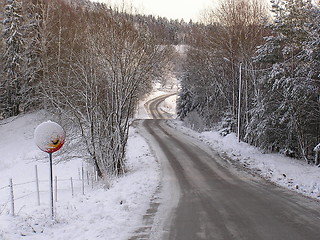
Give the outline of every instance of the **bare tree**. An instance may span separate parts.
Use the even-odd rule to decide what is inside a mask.
[[[262,43],[265,32],[263,23],[268,17],[268,13],[266,8],[263,3],[258,0],[224,0],[220,2],[219,6],[211,11],[207,11],[203,18],[205,24],[202,28],[198,28],[192,45],[189,51],[188,64],[186,64],[186,71],[185,80],[186,86],[193,97],[194,105],[191,109],[196,109],[209,126],[226,118],[234,132],[235,128],[236,118],[238,114],[239,96],[239,81],[240,73],[239,68],[241,62],[242,72],[241,76],[243,81],[242,89],[244,93],[241,108],[241,119],[245,119],[242,123],[241,132],[244,132],[246,126],[250,120],[250,116],[249,112],[251,107],[256,85],[254,75],[252,58],[258,45]]]
[[[160,75],[168,57],[168,51],[165,47],[156,45],[151,35],[147,30],[143,30],[127,19],[127,14],[110,14],[105,7],[101,7],[92,12],[84,11],[81,18],[73,24],[87,23],[81,27],[81,32],[75,32],[66,36],[61,35],[61,41],[70,43],[67,50],[69,57],[62,57],[66,53],[61,53],[57,64],[58,70],[51,74],[55,79],[55,88],[48,88],[44,86],[44,93],[53,105],[69,116],[79,126],[87,151],[98,170],[101,177],[110,174],[123,174],[125,170],[125,152],[128,135],[129,124],[139,96],[151,89],[152,79]]]

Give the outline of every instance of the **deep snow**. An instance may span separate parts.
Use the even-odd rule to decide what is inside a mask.
[[[0,138],[0,240],[33,239],[31,240],[58,239],[77,239],[82,240],[93,239],[112,239],[116,240],[127,239],[142,223],[142,217],[148,208],[150,199],[153,195],[159,183],[159,166],[152,155],[146,141],[131,127],[127,152],[127,161],[128,173],[124,176],[117,179],[109,179],[110,188],[106,189],[105,184],[95,182],[92,190],[92,183],[85,181],[85,195],[82,195],[81,187],[82,183],[79,179],[79,171],[83,163],[80,158],[60,162],[54,166],[54,175],[58,177],[58,200],[56,204],[56,220],[51,219],[48,178],[49,174],[48,156],[40,151],[34,143],[33,134],[36,126],[46,119],[41,111],[19,117],[15,119],[8,119],[6,124],[1,120],[0,125],[0,135],[5,137]],[[9,178],[13,179],[14,187],[16,216],[12,217],[10,212],[9,191],[8,184]],[[37,165],[40,180],[41,204],[38,207],[35,178],[35,165]],[[71,176],[74,183],[74,198],[71,193]]]

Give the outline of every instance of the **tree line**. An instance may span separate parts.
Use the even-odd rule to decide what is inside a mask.
[[[165,18],[132,14],[100,4],[84,0],[6,0],[0,2],[1,37],[0,42],[0,119],[44,108],[66,116],[73,122],[81,136],[81,142],[86,156],[96,167],[101,177],[110,174],[122,174],[125,170],[125,150],[128,134],[129,120],[140,97],[149,92],[155,79],[164,81],[168,69],[176,71],[180,80],[181,89],[178,102],[178,116],[200,131],[218,126],[223,134],[239,131],[239,138],[268,152],[282,152],[290,156],[310,159],[314,146],[320,142],[319,51],[319,27],[317,23],[320,16],[319,6],[309,0],[271,0],[271,12],[261,0],[223,0],[218,7],[205,13],[202,18],[202,23],[185,22],[181,20],[169,20]],[[174,55],[172,45],[184,44],[186,50],[173,69],[172,60]]]
[[[0,118],[6,118],[30,111],[45,108],[56,113],[64,115],[73,122],[81,136],[81,142],[85,150],[85,154],[95,166],[101,178],[110,174],[118,175],[125,173],[125,151],[128,135],[129,123],[139,98],[151,90],[153,81],[160,78],[166,70],[172,51],[170,47],[160,44],[146,24],[135,21],[133,16],[117,9],[112,9],[105,5],[84,0],[80,1],[48,0],[5,0],[0,3],[2,18],[0,49],[1,54],[0,75]]]
[[[312,157],[313,149],[320,141],[320,47],[319,28],[320,10],[319,5],[310,0],[271,0],[271,9],[260,0],[223,0],[217,8],[206,13],[203,18],[206,24],[197,28],[197,32],[187,50],[181,80],[181,90],[178,105],[178,115],[183,119],[199,130],[215,127],[218,123],[223,133],[237,132],[239,126],[239,138],[268,152],[281,152],[289,156],[302,158],[308,161]]]

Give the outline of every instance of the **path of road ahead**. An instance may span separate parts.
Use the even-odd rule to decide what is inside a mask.
[[[164,177],[178,183],[176,191],[180,191],[178,202],[166,215],[158,211],[158,205],[154,210],[155,218],[157,215],[166,216],[163,224],[154,224],[149,227],[151,232],[160,232],[158,239],[193,240],[203,239],[214,240],[229,240],[233,239],[246,240],[315,240],[320,239],[320,203],[273,185],[249,173],[231,161],[221,157],[218,153],[213,151],[203,143],[185,135],[167,125],[165,120],[143,120],[139,123],[141,132],[145,132],[145,136],[149,140],[156,155],[161,157],[160,161],[162,165],[168,165],[170,170],[163,173]],[[174,200],[173,198],[167,197],[160,202],[160,206]],[[135,239],[154,239],[147,234],[142,238]],[[174,176],[165,176],[170,174]]]

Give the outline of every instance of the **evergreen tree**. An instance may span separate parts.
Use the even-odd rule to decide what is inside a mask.
[[[195,109],[194,108],[192,102],[193,101],[191,92],[188,90],[186,86],[185,86],[180,90],[179,97],[177,100],[177,113],[178,117],[182,120],[191,112]]]
[[[25,22],[24,26],[25,46],[25,56],[26,70],[24,75],[25,83],[21,90],[24,96],[23,103],[23,109],[24,111],[35,108],[40,105],[39,86],[42,80],[43,64],[41,44],[41,34],[42,14],[41,10],[42,0],[31,0],[25,3]]]
[[[24,48],[23,27],[22,4],[19,0],[7,0],[4,9],[4,22],[3,20],[4,28],[3,35],[5,48],[6,50],[3,57],[5,77],[0,84],[1,93],[0,98],[0,111],[3,116],[6,117],[14,116],[19,114],[22,96],[21,94],[23,75],[23,58]]]
[[[269,26],[274,34],[266,38],[265,44],[258,49],[257,54],[256,61],[270,68],[264,71],[259,75],[260,89],[260,93],[255,100],[255,106],[252,111],[253,118],[248,127],[246,136],[247,140],[265,149],[282,151],[291,156],[306,156],[308,147],[312,147],[313,141],[312,132],[314,128],[314,121],[310,114],[316,101],[314,89],[310,84],[310,77],[309,70],[310,60],[306,56],[307,50],[303,44],[308,41],[308,24],[313,21],[309,13],[310,9],[314,8],[310,0],[289,0],[285,1],[272,1],[272,7],[275,18],[274,22]]]

